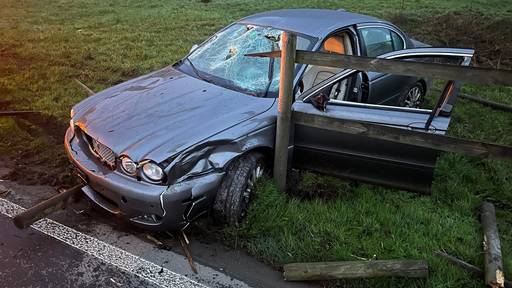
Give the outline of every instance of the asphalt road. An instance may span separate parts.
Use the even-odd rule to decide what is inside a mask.
[[[199,274],[193,273],[177,241],[170,236],[159,234],[151,234],[166,244],[165,250],[158,246],[147,237],[148,232],[136,228],[126,222],[98,208],[86,198],[66,209],[55,213],[48,219],[44,219],[24,230],[18,230],[12,223],[10,217],[18,213],[25,207],[29,207],[57,193],[51,186],[28,186],[1,179],[9,170],[8,165],[0,160],[0,287],[188,287],[311,287],[311,284],[285,282],[280,272],[258,261],[242,250],[229,248],[203,232],[192,231],[188,232],[192,254],[198,268]]]
[[[1,232],[0,237],[0,287],[158,287],[158,285],[101,260],[40,232],[32,228],[20,230],[13,226],[10,219],[2,214],[0,221]]]

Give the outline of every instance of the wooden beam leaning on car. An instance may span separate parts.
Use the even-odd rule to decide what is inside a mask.
[[[446,152],[452,152],[464,154],[485,159],[499,159],[512,161],[512,147],[508,146],[481,142],[434,134],[414,131],[358,121],[339,119],[326,116],[312,114],[294,111],[292,117],[293,122],[302,125],[341,132],[351,134],[355,134],[391,141],[393,142],[414,145]]]
[[[492,85],[512,85],[512,71],[474,67],[462,67],[453,65],[430,63],[421,63],[417,62],[355,56],[305,51],[298,50],[296,53],[296,63],[344,68],[362,71],[368,71],[400,75],[409,76],[417,76],[448,80],[458,80],[470,83]],[[244,55],[251,57],[268,57],[273,58],[280,57],[280,51],[272,51],[274,52],[254,53]]]

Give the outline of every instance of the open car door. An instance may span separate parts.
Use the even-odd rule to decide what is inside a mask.
[[[440,152],[436,150],[371,138],[364,136],[344,133],[295,124],[292,154],[294,167],[402,189],[426,193],[430,193],[434,169]],[[366,72],[351,70],[344,70],[334,76],[318,84],[299,96],[293,105],[293,111],[349,120],[361,121],[406,129],[422,131],[429,133],[445,134],[449,126],[452,110],[458,95],[461,83],[454,81],[437,84],[443,87],[442,93],[436,93],[436,99],[425,99],[420,108],[411,108],[371,104],[364,102],[371,90],[372,81]],[[438,48],[419,48],[392,52],[381,56],[379,58],[446,63],[466,66],[470,64],[474,51],[470,49]],[[329,99],[323,112],[311,104],[320,96],[327,98],[327,94]],[[426,83],[432,83],[431,79],[399,76],[405,81],[422,81]],[[344,90],[347,95],[337,95],[340,83],[347,86]],[[431,84],[426,84],[427,91]]]

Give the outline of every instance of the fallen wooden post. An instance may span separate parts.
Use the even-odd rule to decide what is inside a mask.
[[[423,278],[428,276],[428,266],[424,261],[410,260],[375,260],[371,261],[354,261],[332,262],[300,263],[284,264],[284,276],[285,280],[290,281],[323,280],[364,278],[383,277],[400,277]]]
[[[13,218],[13,222],[17,228],[22,229],[29,227],[30,225],[54,212],[59,210],[65,208],[67,204],[71,202],[81,190],[84,185],[83,184],[79,184],[40,203],[32,207],[17,215]]]
[[[496,222],[496,218],[494,205],[488,202],[483,202],[481,206],[481,219],[484,235],[484,241],[483,243],[485,255],[485,282],[488,287],[499,288],[503,288],[505,283],[503,267],[500,241]]]
[[[448,254],[445,252],[440,251],[436,251],[435,254],[440,257],[445,259],[452,264],[456,266],[461,268],[469,273],[476,278],[484,279],[484,271],[477,267]],[[512,288],[512,282],[505,280],[505,288]]]

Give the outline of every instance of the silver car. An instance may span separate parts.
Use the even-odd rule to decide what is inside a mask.
[[[368,16],[333,10],[296,9],[265,12],[247,17],[226,27],[192,50],[187,56],[173,65],[104,90],[80,102],[72,108],[70,126],[65,136],[66,151],[78,174],[88,184],[83,189],[84,193],[100,206],[115,214],[121,214],[137,225],[154,230],[181,230],[196,218],[209,211],[220,221],[231,224],[238,223],[246,211],[251,199],[255,181],[267,171],[273,158],[279,77],[279,60],[243,56],[248,53],[280,50],[280,33],[287,31],[298,34],[297,49],[354,55],[421,61],[442,58],[459,65],[468,65],[474,51],[467,49],[431,48],[406,36],[402,31],[388,22]],[[382,124],[443,134],[448,128],[451,111],[456,99],[459,83],[450,82],[437,104],[428,109],[421,108],[430,81],[419,78],[314,66],[296,65],[294,110]],[[291,143],[292,166],[411,190],[428,191],[438,152],[433,150],[296,125]],[[325,112],[317,110],[310,102],[319,92],[329,97]]]

